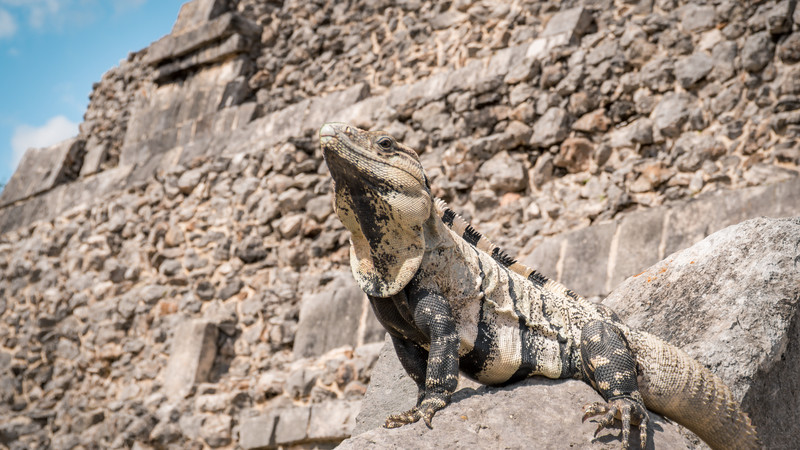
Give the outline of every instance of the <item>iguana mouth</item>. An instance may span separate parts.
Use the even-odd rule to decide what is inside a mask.
[[[319,139],[325,160],[336,171],[343,175],[347,174],[347,169],[356,169],[361,177],[374,177],[375,166],[383,166],[404,172],[419,182],[424,187],[426,183],[425,179],[421,177],[421,170],[412,166],[409,160],[401,159],[395,159],[390,162],[370,152],[371,145],[367,143],[359,143],[352,140],[348,134],[350,126],[341,124],[344,130],[338,129],[337,124],[327,123],[319,129]]]

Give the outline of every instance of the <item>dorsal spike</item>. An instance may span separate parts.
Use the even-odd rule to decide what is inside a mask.
[[[580,296],[556,281],[550,279],[531,268],[520,263],[480,233],[458,214],[451,209],[443,199],[435,198],[434,203],[437,214],[448,227],[473,246],[485,252],[503,266],[526,278],[530,281],[560,295],[568,296],[581,301]]]

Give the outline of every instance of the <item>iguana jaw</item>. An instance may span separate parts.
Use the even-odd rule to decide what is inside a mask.
[[[427,180],[416,153],[411,149],[397,142],[385,132],[379,131],[370,132],[341,123],[325,123],[319,131],[320,145],[335,181],[340,176],[379,178],[390,181],[393,186],[401,190],[418,189],[427,190]],[[387,142],[392,145],[389,149],[380,146]]]
[[[345,124],[329,123],[320,128],[320,141],[325,159],[334,181],[335,203],[336,214],[351,233],[351,268],[358,284],[367,294],[379,297],[390,297],[403,289],[419,268],[426,246],[424,223],[432,218],[433,203],[422,167],[415,153],[383,132],[368,132]]]

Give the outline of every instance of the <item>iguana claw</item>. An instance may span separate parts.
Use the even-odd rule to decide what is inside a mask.
[[[413,408],[403,413],[391,415],[385,421],[384,428],[397,428],[404,425],[416,422],[422,419],[428,428],[432,429],[432,419],[437,411],[445,406],[446,402],[436,399],[424,400],[420,405]]]
[[[583,406],[584,414],[581,420],[584,422],[591,417],[602,415],[599,419],[591,419],[598,424],[594,434],[596,436],[598,432],[605,428],[610,428],[616,419],[622,420],[622,445],[624,449],[629,449],[629,437],[631,424],[638,425],[640,432],[640,446],[645,449],[647,442],[647,433],[649,421],[649,415],[644,405],[630,398],[619,398],[606,403],[602,402],[596,402]]]

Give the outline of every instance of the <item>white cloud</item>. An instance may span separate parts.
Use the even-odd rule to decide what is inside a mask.
[[[55,30],[60,31],[66,27],[70,28],[92,22],[95,18],[97,9],[101,7],[102,3],[98,4],[99,0],[0,0],[0,5],[5,5],[12,9],[16,9],[27,16],[27,21],[32,28],[39,30]]]
[[[17,29],[17,25],[13,17],[9,12],[4,9],[0,9],[0,39],[5,38],[11,37],[16,33]]]
[[[78,123],[75,123],[63,116],[59,115],[52,118],[43,125],[38,127],[23,124],[16,127],[12,135],[11,144],[13,152],[13,158],[12,165],[16,167],[27,149],[47,147],[55,144],[74,136],[78,133]]]

